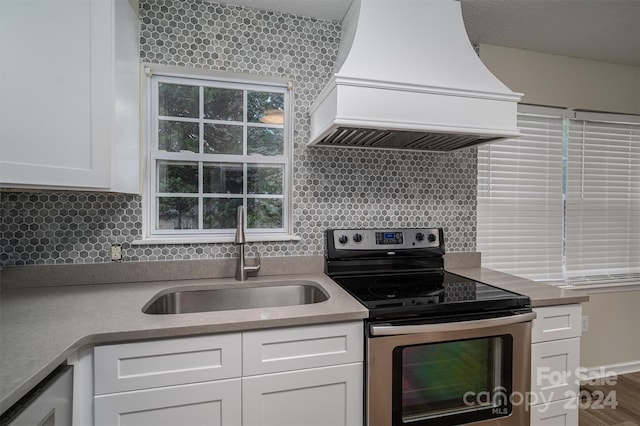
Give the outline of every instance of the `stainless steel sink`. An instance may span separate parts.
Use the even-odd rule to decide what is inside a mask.
[[[310,284],[292,284],[288,285],[263,285],[256,287],[244,287],[222,288],[195,290],[179,290],[156,296],[143,307],[143,312],[147,314],[173,314],[218,311],[246,309],[289,306],[319,303],[328,300],[329,296],[320,288]]]

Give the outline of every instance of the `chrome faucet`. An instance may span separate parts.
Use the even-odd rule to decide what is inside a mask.
[[[244,220],[243,207],[239,206],[237,209],[237,223],[234,243],[239,246],[238,253],[238,259],[236,267],[236,280],[242,281],[246,280],[249,272],[258,272],[261,266],[259,253],[256,251],[257,264],[254,266],[247,266],[245,256],[245,246],[246,240],[244,230]]]

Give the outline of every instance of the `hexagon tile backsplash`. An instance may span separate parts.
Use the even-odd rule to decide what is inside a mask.
[[[293,177],[293,231],[302,238],[296,242],[273,242],[252,244],[263,256],[322,255],[324,248],[323,231],[328,228],[365,227],[443,227],[448,251],[474,251],[476,236],[476,149],[471,149],[450,153],[435,153],[305,147],[309,137],[308,108],[331,75],[340,37],[340,23],[196,0],[178,1],[140,0],[141,38],[141,57],[144,62],[248,74],[284,77],[293,80],[295,93]],[[233,257],[236,251],[232,244],[131,245],[132,241],[142,238],[142,208],[140,195],[57,192],[48,193],[0,192],[0,266],[110,262],[109,248],[112,243],[122,244],[124,261],[143,261],[224,258]]]

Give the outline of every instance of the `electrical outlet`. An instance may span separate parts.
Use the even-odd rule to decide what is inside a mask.
[[[120,244],[112,244],[110,248],[110,253],[112,262],[113,261],[122,261],[122,248]]]
[[[586,316],[582,316],[582,333],[588,332],[589,330],[589,317],[585,315]]]

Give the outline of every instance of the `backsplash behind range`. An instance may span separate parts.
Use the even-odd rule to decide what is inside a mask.
[[[306,111],[331,75],[340,37],[339,23],[200,1],[144,1],[140,3],[141,31],[141,59],[146,62],[260,75],[273,75],[293,79],[295,86],[295,115],[293,169],[293,232],[302,238],[297,242],[272,242],[254,244],[262,256],[321,255],[324,249],[323,232],[326,228],[379,227],[393,226],[410,227],[438,226],[445,229],[449,251],[474,251],[476,235],[476,150],[472,149],[443,154],[372,150],[308,149],[309,123]],[[125,261],[142,261],[229,258],[236,254],[232,244],[197,244],[130,246],[131,241],[141,238],[142,226],[141,197],[133,195],[93,193],[22,193],[0,193],[0,266],[109,262],[108,249],[111,243],[121,243]]]

